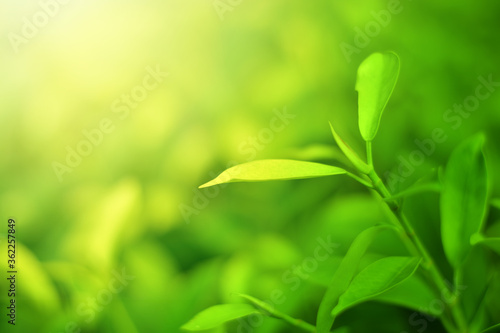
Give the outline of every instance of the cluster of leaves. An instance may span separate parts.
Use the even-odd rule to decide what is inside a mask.
[[[387,222],[364,230],[354,240],[333,276],[320,304],[315,325],[288,316],[268,304],[248,295],[240,295],[249,303],[217,305],[204,310],[182,327],[186,330],[195,331],[213,328],[231,320],[256,314],[277,318],[310,332],[329,333],[335,320],[340,314],[358,304],[371,300],[379,300],[418,310],[423,309],[427,299],[421,295],[430,295],[431,299],[447,295],[447,300],[444,311],[427,310],[427,314],[439,317],[448,332],[494,332],[500,324],[492,325],[486,300],[490,286],[488,282],[471,288],[478,291],[472,301],[460,295],[460,287],[463,282],[467,264],[476,248],[484,246],[500,255],[500,238],[486,237],[485,223],[489,206],[489,182],[483,150],[484,135],[479,134],[465,141],[454,150],[444,170],[440,169],[439,179],[429,186],[418,185],[412,190],[397,194],[390,193],[374,169],[372,154],[372,142],[377,133],[382,114],[397,82],[400,66],[399,58],[394,52],[372,54],[359,66],[356,87],[359,97],[359,127],[361,135],[366,143],[366,160],[362,159],[336,132],[332,125],[331,130],[336,143],[352,165],[344,167],[294,160],[261,160],[235,166],[225,171],[213,180],[200,187],[205,187],[232,182],[246,182],[308,178],[338,175],[347,175],[364,185],[377,197],[387,214]],[[401,199],[420,190],[434,189],[437,185],[441,193],[440,201],[442,246],[446,257],[453,270],[454,284],[447,283],[441,271],[406,217],[401,206]],[[409,256],[388,256],[377,260],[360,270],[359,263],[373,242],[381,232],[396,232],[408,250]],[[492,282],[498,273],[492,265],[487,269]]]

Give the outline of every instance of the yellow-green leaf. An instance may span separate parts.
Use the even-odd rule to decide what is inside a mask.
[[[192,331],[208,330],[216,327],[226,322],[254,314],[261,313],[250,304],[223,304],[219,305],[213,306],[202,311],[192,318],[189,322],[182,326],[182,329]]]
[[[276,180],[303,179],[343,174],[347,174],[345,170],[341,168],[324,164],[309,162],[292,160],[276,159],[262,160],[254,161],[237,165],[228,169],[211,181],[201,186],[202,188],[225,183],[236,182],[252,182]]]
[[[372,141],[376,135],[382,114],[395,86],[399,75],[400,65],[399,57],[393,52],[385,53],[374,53],[362,62],[358,69],[356,88],[358,95],[359,127],[362,136],[365,141]]]

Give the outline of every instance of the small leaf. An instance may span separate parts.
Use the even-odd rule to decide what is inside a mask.
[[[251,182],[275,180],[302,179],[335,175],[346,174],[345,170],[341,168],[324,164],[303,161],[289,160],[272,159],[270,160],[262,160],[254,161],[237,165],[226,170],[213,180],[199,187],[202,188],[220,184],[234,182]]]
[[[440,203],[441,211],[441,231],[444,250],[449,261],[455,269],[460,267],[473,246],[470,244],[471,236],[480,232],[486,214],[487,202],[487,187],[488,183],[486,167],[482,150],[484,135],[477,135],[460,145],[454,150],[447,164],[444,176]]]
[[[338,303],[332,311],[332,316],[337,316],[342,312],[351,307],[357,304],[364,302],[393,288],[413,275],[419,266],[421,259],[409,257],[386,257],[374,262],[361,271],[352,281],[348,288],[341,296]]]
[[[317,315],[317,333],[329,333],[335,319],[331,314],[332,309],[337,305],[339,298],[347,289],[357,270],[359,262],[372,242],[381,231],[395,229],[395,227],[390,225],[381,225],[369,228],[360,233],[355,239],[344,257],[339,267],[336,271],[328,288],[321,302]]]
[[[340,137],[336,132],[333,127],[330,122],[330,127],[335,140],[337,144],[345,155],[361,173],[368,174],[372,168],[360,158],[344,140],[340,138]]]
[[[394,53],[389,52],[385,53],[374,53],[362,62],[358,69],[356,88],[358,92],[359,127],[362,136],[365,141],[372,141],[376,135],[382,114],[387,103],[393,91],[399,75],[400,65],[399,57]]]
[[[196,331],[205,330],[214,328],[226,322],[251,315],[261,313],[249,304],[223,304],[221,305],[217,305],[206,309],[199,313],[187,323],[181,327],[183,330]]]

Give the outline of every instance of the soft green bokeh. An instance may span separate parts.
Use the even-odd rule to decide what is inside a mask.
[[[241,301],[231,293],[244,293],[275,302],[279,310],[313,323],[324,288],[312,282],[325,281],[358,232],[379,222],[381,214],[367,191],[347,176],[260,184],[236,184],[206,189],[197,188],[231,165],[263,158],[307,159],[336,164],[338,153],[330,131],[328,121],[349,145],[363,156],[364,146],[357,125],[357,94],[354,89],[357,67],[372,52],[392,50],[401,57],[399,81],[385,110],[373,148],[375,166],[381,175],[399,174],[403,181],[391,183],[394,190],[406,188],[433,167],[444,165],[452,149],[464,139],[482,130],[486,135],[486,157],[491,171],[500,167],[500,90],[499,2],[431,1],[402,1],[394,9],[388,1],[242,1],[220,16],[214,4],[239,2],[222,0],[74,1],[50,7],[57,0],[23,1],[4,0],[0,5],[0,92],[0,236],[0,248],[6,252],[7,218],[16,218],[18,278],[17,323],[14,330],[6,322],[6,254],[0,253],[0,331],[35,332],[97,332],[175,332],[199,311],[215,304]],[[365,332],[367,321],[371,331],[394,332],[417,330],[408,323],[409,311],[371,302],[338,317],[338,326],[351,325],[351,332]],[[440,246],[437,195],[427,194],[408,200],[409,217],[424,221],[416,227],[448,277],[450,272]],[[66,164],[67,148],[75,150],[86,138],[84,131],[95,133],[95,142],[72,170],[58,177],[52,163]],[[331,256],[309,272],[302,269],[323,241],[339,245]],[[121,99],[145,81],[152,89],[127,112]],[[10,41],[35,15],[41,27],[16,48]],[[408,255],[403,248],[396,254],[390,245],[400,243],[386,234],[371,248],[375,254]],[[296,332],[275,319],[255,323],[255,332]],[[252,324],[245,321],[212,332],[248,331]],[[498,197],[499,178],[492,172],[492,197]],[[441,332],[438,322],[428,322],[428,332]],[[118,289],[116,274],[130,276]],[[42,6],[54,13],[44,23]],[[357,49],[346,58],[347,43]],[[151,71],[169,73],[154,80]],[[492,220],[500,220],[498,210],[492,210]],[[107,130],[100,140],[94,129]],[[457,113],[455,105],[470,103]]]

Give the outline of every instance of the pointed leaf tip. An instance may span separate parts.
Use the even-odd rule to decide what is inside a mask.
[[[203,184],[198,187],[200,189],[210,187],[217,184],[215,181],[215,180],[216,179],[212,180]]]

